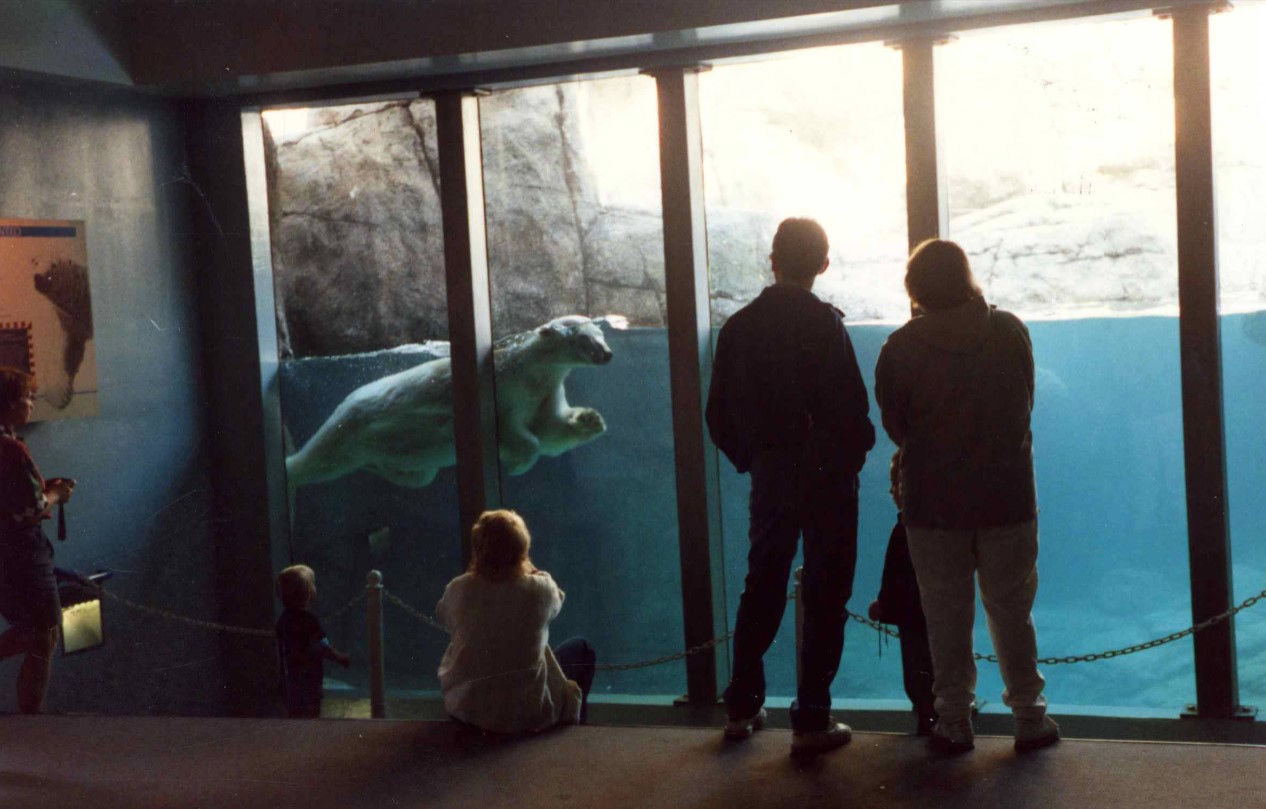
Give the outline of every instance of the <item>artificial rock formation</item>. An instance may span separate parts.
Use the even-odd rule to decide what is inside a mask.
[[[448,337],[434,114],[429,100],[351,106],[320,112],[314,125],[301,135],[269,139],[270,197],[274,273],[284,353],[292,357],[354,353]],[[592,170],[580,149],[573,85],[517,90],[483,100],[481,108],[489,260],[496,336],[512,334],[569,313],[623,314],[637,326],[663,326],[663,259],[659,212],[601,206],[591,185]]]

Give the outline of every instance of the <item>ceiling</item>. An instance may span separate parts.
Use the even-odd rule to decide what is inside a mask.
[[[622,72],[661,65],[733,60],[796,47],[941,34],[975,28],[1086,15],[1151,13],[1151,7],[1209,4],[1206,0],[849,0],[411,0],[8,0],[0,5],[0,67],[94,81],[174,95],[247,95],[279,102],[310,99],[344,91],[357,94],[520,82],[584,74]]]

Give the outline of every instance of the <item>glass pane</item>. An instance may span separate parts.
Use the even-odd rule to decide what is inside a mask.
[[[664,292],[655,84],[649,77],[635,77],[500,91],[480,101],[494,335],[502,341],[495,354],[504,505],[523,515],[533,536],[532,558],[568,595],[550,636],[555,645],[571,636],[584,636],[596,647],[599,663],[642,661],[681,650],[683,638]],[[600,672],[592,696],[632,694],[680,695],[685,687],[684,664],[679,662],[626,672]]]
[[[451,412],[451,388],[441,387],[403,407],[391,401],[448,363],[447,311],[433,103],[417,101],[265,112],[273,263],[282,352],[282,414],[288,439],[288,477],[292,493],[292,560],[315,568],[319,594],[312,611],[324,616],[364,591],[367,571],[379,569],[390,592],[429,614],[450,578],[461,570]],[[395,691],[438,689],[436,672],[447,638],[388,605],[386,614],[388,687]],[[337,696],[342,685],[367,688],[364,610],[360,606],[325,624],[333,643],[358,661],[349,671],[327,664],[327,697]]]
[[[848,329],[868,390],[873,390],[873,368],[884,339],[910,309],[902,285],[906,253],[905,172],[900,53],[874,44],[810,51],[772,61],[719,67],[701,76],[713,338],[731,314],[754,299],[771,280],[768,257],[777,223],[788,216],[812,216],[824,226],[831,242],[830,268],[815,284],[814,293],[845,311]],[[897,514],[888,494],[888,462],[893,446],[882,436],[862,473],[858,563],[850,610],[861,614],[878,592],[887,540]],[[891,706],[872,702],[872,707],[906,706],[897,645],[880,655],[874,630],[849,623],[843,658],[833,689],[837,699],[892,700]],[[721,483],[727,622],[733,623],[747,570],[749,480],[722,458]],[[790,607],[765,661],[768,695],[786,701],[795,695],[794,623]],[[879,427],[878,410],[871,401],[871,420]]]
[[[1171,25],[1146,19],[1007,29],[963,38],[937,51],[938,121],[943,134],[950,206],[950,236],[965,246],[988,301],[1023,317],[1030,328],[1038,370],[1033,429],[1041,531],[1041,584],[1034,612],[1041,656],[1075,655],[1124,647],[1168,634],[1191,624],[1185,517],[1178,329],[1174,184]],[[1192,646],[1186,641],[1111,661],[1044,667],[1048,699],[1060,710],[1177,712],[1194,697]],[[997,704],[1002,690],[996,665],[981,666],[980,697]],[[975,631],[978,652],[992,648],[981,613]]]
[[[1215,169],[1222,342],[1225,427],[1234,588],[1237,602],[1260,592],[1265,585],[1260,572],[1266,564],[1266,515],[1256,504],[1266,477],[1266,443],[1262,440],[1261,412],[1266,376],[1266,227],[1262,226],[1266,204],[1266,159],[1261,148],[1261,133],[1266,130],[1266,54],[1261,47],[1266,38],[1266,4],[1241,2],[1229,13],[1212,16],[1210,24]],[[1266,617],[1260,604],[1236,618],[1241,704],[1261,705],[1266,698]]]

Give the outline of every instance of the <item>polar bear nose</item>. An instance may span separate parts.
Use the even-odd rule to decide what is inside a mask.
[[[595,364],[602,365],[609,363],[613,356],[613,352],[608,348],[604,346],[599,346],[597,349],[595,359]]]

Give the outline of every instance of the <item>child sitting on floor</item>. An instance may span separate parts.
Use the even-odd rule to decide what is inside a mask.
[[[277,591],[285,608],[276,625],[281,676],[281,690],[288,718],[319,718],[323,694],[323,662],[327,657],[347,668],[351,659],[330,645],[318,618],[307,609],[316,595],[315,572],[307,565],[293,565],[282,570],[277,579]]]
[[[897,521],[890,535],[878,598],[870,604],[868,614],[872,621],[898,626],[902,661],[904,688],[917,716],[916,733],[921,736],[929,736],[937,716],[934,706],[933,670],[926,625],[915,572],[910,558],[905,527],[901,521],[900,454],[899,449],[893,456],[890,465],[890,492],[898,510]]]
[[[583,638],[572,638],[553,650],[548,645],[549,625],[560,612],[565,595],[547,572],[537,569],[527,555],[532,541],[523,519],[511,510],[483,512],[472,529],[472,558],[468,572],[450,581],[436,609],[436,616],[451,633],[451,640],[440,664],[439,675],[445,709],[452,718],[488,731],[503,733],[536,732],[558,724],[585,723],[587,698],[595,671],[596,653]]]

